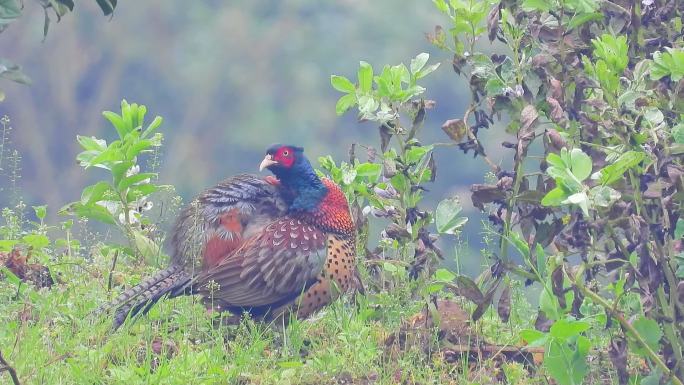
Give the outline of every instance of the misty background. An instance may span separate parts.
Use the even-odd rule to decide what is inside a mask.
[[[44,11],[37,3],[26,1],[23,16],[0,35],[0,56],[19,64],[33,81],[31,87],[0,80],[7,99],[0,103],[0,115],[10,116],[12,146],[21,156],[21,178],[16,181],[19,194],[10,193],[8,176],[2,175],[3,190],[0,204],[12,206],[20,198],[28,205],[48,204],[48,222],[58,222],[57,210],[66,203],[79,199],[83,187],[107,175],[98,169],[84,171],[74,160],[80,149],[75,139],[77,134],[112,139],[117,135],[101,114],[104,109],[119,112],[121,98],[148,106],[148,122],[157,114],[165,119],[160,131],[165,137],[158,171],[160,182],[173,185],[186,200],[225,177],[242,172],[255,172],[267,146],[276,142],[302,145],[315,166],[319,157],[330,153],[337,162],[348,160],[348,149],[353,142],[380,147],[375,124],[358,122],[353,110],[337,118],[334,105],[340,94],[330,86],[330,74],[344,75],[355,81],[359,59],[371,63],[377,72],[386,64],[408,63],[419,52],[431,53],[430,63],[441,62],[441,67],[421,83],[428,89],[423,96],[438,103],[428,114],[421,137],[424,143],[449,141],[440,128],[444,120],[461,117],[470,97],[464,78],[453,73],[450,54],[432,47],[424,35],[448,21],[429,1],[281,0],[175,2],[153,0],[141,2],[119,2],[112,18],[104,17],[94,1],[81,2],[58,23],[53,22],[43,42]],[[484,163],[451,147],[436,150],[437,181],[431,184],[423,207],[433,209],[440,199],[458,194],[470,219],[463,237],[475,258],[481,246],[481,214],[471,206],[468,185],[482,182],[486,170]],[[492,159],[510,161],[511,154],[500,148],[488,148]],[[446,259],[453,259],[453,243],[446,242]],[[467,265],[480,266],[476,258]],[[480,138],[502,134],[490,132]]]

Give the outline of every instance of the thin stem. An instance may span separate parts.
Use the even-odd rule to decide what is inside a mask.
[[[112,287],[113,283],[113,275],[118,258],[119,250],[116,250],[114,254],[114,255],[111,267],[109,272],[108,281],[107,292],[111,292]]]
[[[501,238],[500,247],[500,255],[503,260],[507,262],[508,239],[512,227],[511,224],[512,217],[523,176],[522,173],[522,165],[523,159],[522,154],[517,154],[515,161],[515,172],[513,187],[513,191],[509,201],[504,224],[504,230]]]

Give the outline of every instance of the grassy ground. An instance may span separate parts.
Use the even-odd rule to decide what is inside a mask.
[[[133,284],[152,269],[121,264],[112,292],[107,291],[109,262],[102,258],[84,266],[81,262],[64,260],[51,268],[60,278],[52,288],[36,289],[27,285],[18,286],[5,279],[0,281],[0,346],[5,358],[16,370],[23,384],[398,384],[492,383],[499,374],[485,362],[474,363],[446,356],[440,350],[439,334],[428,329],[424,338],[390,346],[388,337],[398,332],[408,319],[423,308],[424,302],[410,299],[410,287],[389,292],[339,301],[309,320],[292,322],[287,327],[259,324],[245,318],[236,325],[221,324],[221,314],[208,314],[196,298],[182,298],[164,302],[154,308],[149,315],[126,325],[117,333],[110,333],[108,320],[89,317],[91,311],[128,285]],[[498,324],[493,315],[489,315],[475,327],[500,343],[516,343],[514,326]],[[507,370],[527,383],[533,381],[519,364],[509,364]],[[0,378],[0,383],[9,383],[9,376],[5,372]]]

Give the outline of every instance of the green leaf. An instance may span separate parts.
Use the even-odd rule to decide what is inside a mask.
[[[524,0],[522,3],[522,9],[525,11],[533,11],[548,12],[552,8],[553,4],[548,0]]]
[[[346,94],[339,98],[337,102],[335,107],[337,115],[341,115],[357,103],[356,94]]]
[[[45,235],[41,234],[37,234],[33,233],[35,234],[30,234],[23,236],[21,242],[24,244],[31,247],[35,250],[40,250],[44,248],[49,246],[50,242],[49,238]]]
[[[158,128],[163,122],[163,118],[157,115],[154,119],[148,126],[143,133],[142,132],[141,138],[147,138],[158,129]]]
[[[443,289],[445,285],[442,283],[430,283],[432,284],[428,284],[425,289],[428,294],[434,294],[439,292]]]
[[[579,206],[582,210],[584,215],[587,216],[589,215],[588,210],[588,206],[589,200],[587,194],[584,192],[579,192],[571,195],[565,200],[561,203],[566,204],[575,204]]]
[[[653,53],[653,65],[650,72],[652,80],[657,80],[665,76],[670,76],[672,80],[676,82],[684,78],[684,51],[668,47],[666,52],[657,52]]]
[[[587,322],[583,321],[562,319],[556,322],[552,325],[550,329],[550,333],[553,337],[561,339],[567,339],[571,337],[576,336],[585,331],[589,329],[592,326]]]
[[[448,282],[452,282],[456,277],[457,276],[447,269],[441,268],[434,272],[434,279],[440,281]]]
[[[419,54],[416,57],[411,60],[410,67],[410,71],[413,76],[423,69],[429,58],[429,54],[424,52]]]
[[[350,80],[343,76],[331,75],[331,86],[338,91],[346,93],[351,93],[356,91],[354,84]]]
[[[684,144],[684,123],[680,123],[678,124],[672,128],[672,135],[674,142],[680,144]]]
[[[133,235],[136,248],[140,253],[148,264],[155,264],[156,257],[158,257],[161,253],[161,247],[145,235],[138,231],[133,231]]]
[[[88,205],[84,205],[79,202],[75,202],[66,206],[60,210],[60,214],[71,214],[91,219],[97,220],[106,224],[115,225],[116,221],[110,212],[104,207],[96,203]]]
[[[443,199],[438,205],[435,212],[435,221],[438,233],[447,234],[457,235],[468,220],[468,218],[460,215],[462,208],[458,197],[454,197]]]
[[[604,34],[599,38],[591,40],[594,47],[593,53],[596,58],[606,63],[607,69],[613,74],[618,76],[622,74],[629,61],[628,53],[627,36],[615,36],[608,34]]]
[[[154,178],[158,175],[155,173],[139,173],[126,177],[122,178],[118,185],[118,191],[122,191],[131,186],[132,185],[145,181],[145,180]]]
[[[575,11],[579,13],[588,13],[596,11],[599,7],[599,3],[594,0],[564,0],[564,5],[570,9]]]
[[[441,64],[442,63],[436,63],[425,67],[417,73],[414,76],[416,80],[423,78],[433,72],[437,69],[438,69]]]
[[[101,200],[106,192],[111,191],[111,187],[107,182],[101,181],[95,184],[85,187],[82,192],[81,199],[81,203],[84,205],[89,205],[97,202]]]
[[[675,229],[675,239],[682,239],[684,236],[684,219],[680,218],[677,221]]]
[[[364,96],[359,97],[358,102],[359,106],[359,110],[362,114],[366,115],[374,113],[377,109],[379,105],[378,101],[371,96],[367,95],[362,95]]]
[[[409,182],[404,174],[399,173],[395,175],[390,179],[390,182],[395,189],[401,193],[405,193],[409,190],[410,186]]]
[[[586,337],[580,336],[574,341],[565,341],[552,338],[546,349],[544,360],[544,365],[559,385],[580,385],[588,372],[588,366],[586,360],[589,346],[589,342]]]
[[[592,161],[590,157],[580,149],[576,148],[570,152],[571,162],[571,168],[572,172],[575,176],[580,182],[584,180],[590,176],[592,168]]]
[[[505,90],[506,90],[507,86],[499,77],[492,77],[487,80],[484,88],[487,95],[491,97],[500,95],[504,94]]]
[[[432,146],[413,146],[407,151],[406,156],[406,160],[407,164],[414,164],[418,162],[431,150]]]
[[[520,254],[522,256],[525,258],[529,258],[530,254],[530,249],[528,244],[522,237],[519,232],[511,232],[509,236],[511,244],[513,245]]]
[[[77,135],[77,140],[80,145],[86,150],[99,152],[103,151],[107,148],[107,144],[105,140],[100,139],[93,137],[89,137],[85,136]]]
[[[559,186],[558,186],[551,190],[542,198],[541,203],[544,206],[559,206],[567,199],[569,195],[566,190]]]
[[[383,266],[383,270],[392,273],[394,273],[398,271],[398,267],[396,265],[389,262],[384,262],[382,266]]]
[[[591,12],[587,13],[578,14],[572,17],[572,18],[567,24],[568,29],[573,29],[578,27],[588,22],[598,20],[603,20],[604,16],[601,12]]]
[[[630,169],[635,167],[645,159],[646,155],[642,152],[630,150],[620,155],[614,163],[605,167],[599,172],[598,179],[604,185],[612,184],[622,178],[623,174]]]
[[[126,159],[132,160],[136,157],[141,153],[153,145],[152,141],[147,139],[142,139],[135,142],[127,149],[126,154]]]
[[[559,303],[557,299],[550,291],[550,289],[544,289],[540,291],[539,304],[539,309],[543,311],[548,319],[553,320],[558,320],[560,317],[560,311],[562,310]],[[550,284],[546,284],[550,286]]]
[[[21,9],[17,1],[18,0],[0,0],[0,26],[8,24],[18,18],[21,14]]]
[[[128,124],[123,118],[123,117],[113,112],[109,111],[104,111],[103,116],[113,125],[116,130],[118,134],[120,139],[122,140],[128,132],[132,129]]]
[[[522,329],[519,334],[522,339],[531,347],[542,346],[546,342],[546,338],[547,334],[537,330],[533,329]]]
[[[34,211],[36,216],[39,220],[43,220],[46,216],[47,210],[47,205],[42,205],[40,206],[33,206]]]
[[[659,344],[662,337],[663,333],[658,323],[654,320],[641,315],[639,318],[634,321],[632,325],[636,329],[647,344],[652,350],[658,351]],[[632,350],[641,355],[646,356],[645,350],[632,341]]]
[[[360,67],[358,71],[358,78],[360,90],[365,93],[370,93],[371,89],[373,77],[373,70],[371,65],[364,61],[360,61]]]
[[[348,168],[350,167],[346,167],[342,169],[342,180],[343,184],[348,185],[352,184],[356,178],[357,174],[357,173],[356,169]]]
[[[549,153],[546,159],[548,164],[554,167],[561,169],[569,167],[571,165],[566,164],[562,157],[555,153]]]
[[[662,383],[663,374],[661,370],[657,366],[652,369],[650,373],[650,374],[642,378],[640,383],[638,384],[641,385],[661,385]],[[671,384],[671,381],[666,384]]]
[[[4,252],[8,252],[12,250],[14,247],[19,241],[17,240],[0,239],[0,251]]]
[[[113,180],[114,187],[119,185],[121,179],[125,176],[125,173],[135,164],[131,161],[127,160],[114,164],[111,169]]]
[[[134,185],[130,186],[128,192],[126,196],[128,201],[131,202],[136,200],[144,196],[148,196],[159,189],[159,186],[152,184],[142,184],[140,185]]]
[[[433,0],[433,2],[438,10],[448,15],[449,13],[449,7],[446,2],[445,0]]]
[[[375,183],[379,178],[382,172],[382,165],[374,163],[362,163],[355,166],[358,176],[364,177],[368,179],[370,183]]]

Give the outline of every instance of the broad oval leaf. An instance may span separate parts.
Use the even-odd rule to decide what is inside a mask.
[[[355,92],[355,86],[350,80],[343,76],[331,75],[331,86],[338,91],[346,93],[350,93]]]
[[[429,58],[429,54],[424,52],[419,54],[416,57],[411,60],[410,66],[410,70],[411,74],[415,75],[416,74],[424,67],[427,62]]]
[[[592,168],[592,161],[590,157],[580,149],[576,148],[571,151],[570,155],[571,163],[571,168],[572,172],[579,181],[583,181],[590,176]]]
[[[443,200],[439,203],[436,209],[435,216],[436,227],[438,232],[444,234],[450,234],[454,235],[459,233],[463,225],[468,221],[468,217],[459,216],[462,208],[458,197],[451,197]]]
[[[437,270],[436,270],[434,274],[434,278],[439,281],[448,282],[452,282],[456,277],[456,275],[447,269],[441,268]]]
[[[348,109],[354,106],[357,102],[356,95],[354,94],[346,94],[339,98],[337,102],[335,107],[337,115],[341,115],[345,113]]]
[[[81,203],[85,205],[89,205],[97,202],[101,200],[106,192],[111,190],[111,186],[107,182],[101,181],[93,185],[88,186],[83,189],[81,197]]]
[[[373,78],[373,70],[371,65],[364,61],[360,61],[360,67],[358,71],[358,76],[359,86],[362,92],[367,93],[371,91],[372,82]]]

